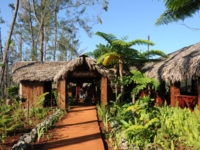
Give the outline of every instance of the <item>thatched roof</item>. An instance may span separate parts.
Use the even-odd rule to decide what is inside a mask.
[[[105,68],[101,66],[96,64],[96,60],[88,57],[87,55],[82,55],[72,60],[59,71],[54,78],[54,81],[58,81],[59,79],[63,79],[68,77],[69,73],[71,73],[73,71],[78,70],[78,68],[83,70],[84,71],[93,71],[97,72],[102,75],[105,76],[107,76],[108,72],[109,71]]]
[[[200,43],[196,43],[196,44],[185,47],[181,49],[170,54],[169,53],[169,58],[165,59],[163,59],[163,61],[155,63],[150,63],[143,67],[143,71],[145,72],[148,77],[155,78],[159,80],[163,80],[165,81],[169,80],[173,82],[177,81],[181,81],[187,78],[195,77],[200,75],[199,67],[200,63],[199,65],[200,46]]]
[[[172,64],[166,65],[163,69],[161,75],[162,73],[162,79],[166,81],[170,81],[174,83],[174,82],[178,81],[182,81],[188,79],[194,79],[200,76],[200,49],[198,53],[197,53],[193,56],[189,56],[181,58],[177,61],[173,62]]]
[[[63,79],[68,77],[69,73],[73,72],[74,71],[93,71],[99,74],[100,75],[107,76],[108,70],[105,68],[101,66],[96,64],[96,60],[89,57],[85,55],[82,55],[68,62],[64,61],[46,62],[36,62],[30,61],[18,62],[13,65],[12,71],[13,81],[17,83],[21,81],[58,81],[59,79]]]
[[[53,81],[54,76],[58,73],[61,68],[69,62],[64,61],[48,62],[44,62],[26,61],[21,61],[23,62],[18,62],[13,65],[12,71],[13,81],[17,83],[24,80],[31,81]]]

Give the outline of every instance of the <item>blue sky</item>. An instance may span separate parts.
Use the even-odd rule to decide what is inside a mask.
[[[196,28],[200,28],[200,13],[195,14],[192,18],[188,18],[183,22],[181,21],[177,23],[176,22],[165,25],[156,26],[155,23],[158,17],[164,12],[165,8],[164,4],[162,0],[109,0],[109,7],[107,12],[102,12],[101,17],[103,24],[98,24],[93,27],[93,32],[97,32],[97,31],[114,34],[117,38],[121,38],[128,35],[128,41],[139,39],[147,39],[148,35],[150,36],[150,40],[155,43],[155,46],[151,46],[150,49],[155,49],[164,51],[166,53],[170,53],[186,46],[196,43],[200,41],[200,30],[191,30],[180,24],[184,23],[188,26]],[[8,6],[9,3],[15,3],[15,0],[0,0],[0,6],[1,12],[0,14],[7,23],[5,24],[0,24],[2,31],[2,36],[4,41],[6,40],[8,29],[10,23],[12,18],[12,14],[11,10]],[[101,37],[94,35],[90,39],[84,31],[81,31],[80,38],[81,44],[79,49],[87,49],[84,51],[93,51],[96,47],[96,45],[101,43],[106,45],[106,42]],[[139,50],[143,51],[147,50],[147,46],[136,46],[135,48]],[[90,13],[94,13],[95,10],[90,10]]]

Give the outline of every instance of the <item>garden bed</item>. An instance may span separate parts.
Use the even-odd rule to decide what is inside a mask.
[[[55,111],[55,109],[51,109],[43,119],[39,120],[34,117],[29,118],[29,122],[32,122],[32,124],[27,124],[23,126],[23,127],[14,131],[8,133],[6,138],[4,139],[4,143],[0,145],[0,149],[3,150],[10,150],[15,144],[20,142],[24,140],[25,134],[26,136],[33,131],[37,134],[36,132],[38,125],[39,127],[42,123],[42,125],[46,125],[45,121],[46,122],[52,123],[53,122],[49,120],[51,119],[52,120],[51,118],[55,118],[53,116],[58,114],[58,111]],[[36,135],[34,138],[36,139]],[[37,140],[33,140],[34,142]],[[27,143],[26,144],[27,146]]]

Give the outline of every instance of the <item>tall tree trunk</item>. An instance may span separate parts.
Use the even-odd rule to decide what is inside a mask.
[[[8,55],[8,52],[11,39],[12,34],[14,27],[14,26],[16,19],[18,11],[19,5],[19,0],[16,0],[15,8],[13,17],[12,22],[10,26],[10,31],[9,31],[6,43],[6,47],[5,47],[3,60],[2,65],[3,63],[2,70],[1,83],[0,83],[2,87],[3,83],[5,70],[6,61],[9,59],[7,59]],[[1,90],[4,91],[3,87]]]
[[[123,79],[123,61],[120,57],[119,62],[119,71],[120,81],[124,80]],[[121,102],[125,101],[124,100],[123,93],[123,88],[124,88],[122,84],[120,88],[121,98]]]
[[[33,34],[34,31],[33,30],[32,22],[31,9],[31,5],[29,0],[28,0],[29,6],[29,11],[28,9],[29,13],[29,22],[30,20],[29,26],[31,33],[31,40],[32,44],[31,53],[31,57],[32,61],[36,61],[37,59],[36,42],[35,44],[34,32]]]
[[[20,57],[19,55],[19,60],[22,61],[22,29],[20,32],[20,38],[19,49]]]
[[[46,46],[47,40],[45,38],[44,43],[44,49],[43,47],[44,51],[44,61],[46,61]],[[44,29],[44,33],[46,33],[45,27]]]
[[[44,26],[42,23],[40,33],[40,61],[43,61],[44,49]]]
[[[56,7],[55,5],[54,18],[54,32],[55,30],[54,37],[54,48],[53,59],[55,62],[56,58],[56,54],[57,44],[56,46],[57,38],[57,14]]]
[[[43,52],[44,53],[43,49],[44,43],[44,19],[46,15],[46,7],[48,6],[44,5],[43,7],[42,2],[43,2],[42,0],[40,5],[42,6],[43,15],[39,18],[41,19],[38,18],[37,12],[36,14],[35,2],[36,1],[32,0],[33,9],[35,16],[36,19],[40,27],[39,28],[40,43],[40,61],[43,61],[43,54],[44,56]]]
[[[1,27],[0,30],[0,61],[3,61],[3,53],[2,48],[4,47],[2,47],[1,34]]]

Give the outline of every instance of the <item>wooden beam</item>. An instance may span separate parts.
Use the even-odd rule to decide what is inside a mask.
[[[170,104],[173,108],[174,106],[175,108],[177,101],[175,97],[176,95],[180,95],[180,82],[174,82],[176,83],[171,83],[170,86]]]
[[[107,104],[107,90],[108,92],[107,87],[107,78],[102,76],[101,81],[101,98],[100,96],[101,105],[104,106]]]
[[[67,104],[67,96],[66,92],[67,94],[66,80],[59,80],[58,83],[57,91],[58,93],[58,105],[62,110],[66,110]]]

